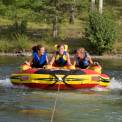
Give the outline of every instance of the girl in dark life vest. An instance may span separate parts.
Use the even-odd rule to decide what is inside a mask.
[[[79,48],[81,49],[77,49],[74,53],[74,59],[73,64],[76,68],[80,68],[84,69],[88,67],[89,65],[93,64],[92,58],[91,57],[86,51],[84,48]]]
[[[32,59],[28,62],[25,63],[29,65],[33,68],[42,68],[48,63],[48,59],[46,54],[45,49],[42,45],[39,45],[32,47]]]
[[[60,67],[69,66],[71,65],[69,53],[67,52],[66,45],[62,45],[64,44],[60,45],[57,45],[57,50],[52,57],[52,58],[50,62],[50,66]]]

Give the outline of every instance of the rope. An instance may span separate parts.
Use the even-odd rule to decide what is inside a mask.
[[[55,100],[53,109],[51,117],[51,122],[53,122],[55,112],[56,108],[57,101],[59,96],[60,86],[61,81],[59,81],[58,88],[58,89]]]

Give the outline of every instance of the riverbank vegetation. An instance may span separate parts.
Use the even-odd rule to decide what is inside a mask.
[[[96,0],[95,5],[91,7],[91,2],[88,0],[30,0],[0,0],[0,52],[11,52],[26,51],[30,51],[31,47],[36,44],[43,44],[47,48],[49,52],[52,52],[54,47],[52,46],[56,43],[67,43],[72,51],[76,48],[83,46],[93,54],[116,53],[122,53],[122,10],[121,8],[122,4],[122,0],[112,0],[106,1],[104,0],[103,13],[98,13],[98,8],[99,0]],[[95,9],[91,12],[91,9]],[[94,26],[94,31],[92,29]]]

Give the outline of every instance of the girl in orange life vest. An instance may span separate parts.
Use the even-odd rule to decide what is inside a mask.
[[[93,64],[92,58],[91,57],[84,48],[80,48],[76,50],[74,56],[74,60],[73,65],[76,67],[85,69],[86,68],[90,65]]]
[[[68,53],[66,48],[65,50],[65,45],[61,44],[63,45],[58,45],[57,48],[57,50],[54,54],[50,62],[51,67],[52,65],[58,67],[70,66],[71,65],[69,53]]]

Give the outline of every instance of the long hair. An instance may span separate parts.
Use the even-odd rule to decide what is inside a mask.
[[[35,45],[37,46],[33,46],[32,49],[33,52],[38,52],[38,50],[41,50],[39,49],[45,46],[39,45]]]

